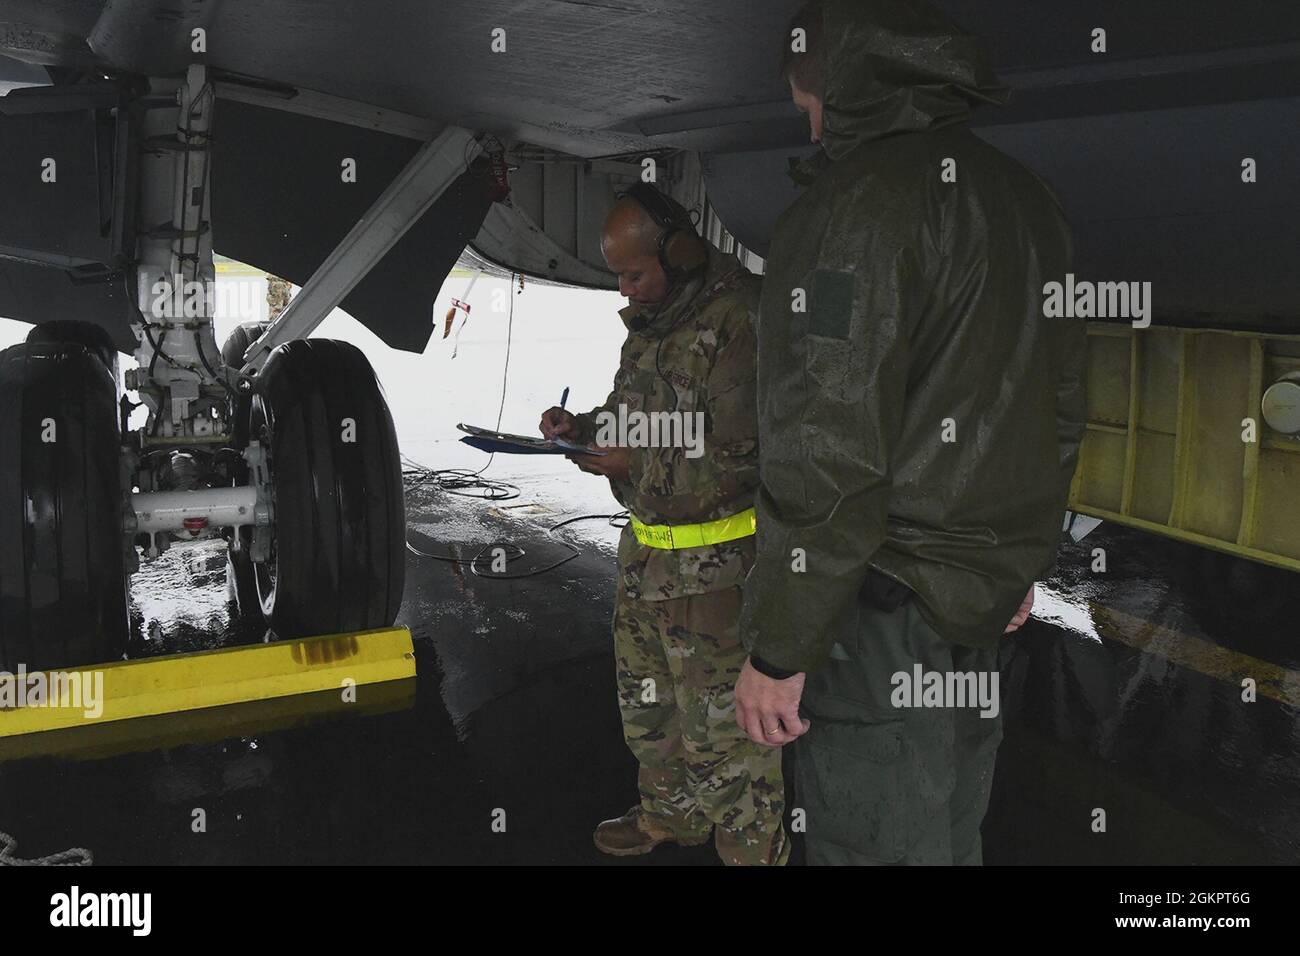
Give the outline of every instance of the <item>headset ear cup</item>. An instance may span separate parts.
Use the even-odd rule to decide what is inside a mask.
[[[703,239],[693,232],[680,228],[673,228],[665,234],[660,245],[660,258],[665,270],[671,274],[687,274],[700,270],[706,266],[708,259],[707,249]]]
[[[673,262],[671,250],[674,238],[681,231],[675,227],[669,227],[660,237],[657,247],[657,255],[659,263],[670,282],[676,282],[681,276],[680,268]]]

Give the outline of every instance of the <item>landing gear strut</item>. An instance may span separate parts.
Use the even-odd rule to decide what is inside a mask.
[[[98,327],[72,321],[39,326],[30,341],[0,355],[0,670],[85,666],[120,659],[127,643],[127,576],[145,560],[176,544],[223,538],[229,542],[229,579],[242,619],[288,637],[388,627],[398,614],[404,579],[404,509],[399,456],[392,418],[370,364],[358,349],[341,342],[306,338],[454,181],[481,149],[468,131],[448,126],[418,152],[273,323],[243,330],[218,351],[212,324],[215,285],[209,189],[215,89],[203,65],[192,65],[182,80],[149,80],[130,123],[118,122],[119,153],[139,156],[134,187],[120,193],[134,198],[136,231],[124,244],[134,269],[129,283],[137,310],[135,367],[124,378],[149,413],[143,427],[128,431],[130,401],[119,401],[116,353]]]

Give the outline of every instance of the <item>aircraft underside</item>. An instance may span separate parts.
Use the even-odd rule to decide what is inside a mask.
[[[0,2],[0,200],[0,315],[36,324],[33,340],[5,354],[6,439],[30,465],[5,479],[37,494],[49,512],[33,546],[62,554],[71,543],[49,515],[74,505],[85,509],[96,560],[57,570],[63,592],[30,604],[13,633],[37,634],[47,609],[76,604],[98,643],[32,655],[33,647],[4,645],[1,659],[66,665],[85,655],[121,656],[125,580],[137,560],[175,542],[225,536],[243,604],[287,635],[390,625],[401,601],[400,469],[388,411],[364,355],[307,338],[331,310],[341,306],[394,348],[423,351],[434,329],[435,298],[450,268],[465,255],[487,269],[591,288],[616,287],[599,251],[599,227],[619,189],[650,177],[697,213],[704,236],[759,270],[778,214],[799,195],[786,167],[813,150],[772,66],[774,39],[797,2],[545,3],[468,2],[351,4],[122,2]],[[1291,261],[1299,243],[1300,17],[1259,2],[1225,4],[1189,23],[1172,2],[1115,15],[1107,56],[1089,50],[1092,15],[1062,4],[951,2],[950,13],[990,38],[1012,105],[979,115],[975,132],[1033,168],[1056,189],[1076,231],[1078,280],[1152,283],[1152,322],[1170,330],[1138,341],[1125,323],[1093,326],[1090,430],[1072,500],[1078,510],[1300,571],[1300,525],[1285,506],[1293,487],[1300,338],[1300,274]],[[205,303],[217,252],[304,287],[273,323],[219,348]],[[88,408],[80,456],[95,467],[41,463],[39,425]],[[146,425],[130,431],[116,386],[117,352],[133,353],[138,364],[126,383],[150,412]],[[1255,418],[1263,439],[1242,448],[1204,440],[1207,421]],[[289,503],[314,493],[302,459],[338,473],[338,494],[304,514]],[[1059,16],[1059,41],[1030,47],[1018,40],[1021,20]],[[349,574],[363,582],[365,594],[339,590]]]

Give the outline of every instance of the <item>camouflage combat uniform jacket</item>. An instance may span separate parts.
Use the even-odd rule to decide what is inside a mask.
[[[619,312],[629,330],[612,390],[604,405],[576,417],[579,440],[593,445],[598,434],[597,415],[603,411],[618,416],[620,404],[628,411],[700,413],[703,417],[703,455],[689,459],[683,447],[636,447],[631,450],[628,482],[610,480],[614,495],[636,518],[649,525],[693,524],[730,516],[752,507],[758,480],[756,397],[756,341],[752,320],[759,296],[760,279],[743,268],[735,257],[710,248],[706,270],[673,292],[657,316],[653,307],[629,306]],[[754,559],[754,536],[706,547],[671,550],[652,548],[638,543],[629,524],[619,543],[619,571],[625,596],[653,601],[707,593],[741,585]]]

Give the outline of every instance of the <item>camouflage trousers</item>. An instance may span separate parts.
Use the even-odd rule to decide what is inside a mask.
[[[856,624],[833,645],[830,661],[807,677],[801,709],[812,725],[796,742],[795,802],[806,814],[806,852],[808,865],[920,864],[925,865],[980,865],[982,858],[980,827],[989,803],[996,754],[1002,735],[1000,712],[985,718],[978,707],[894,707],[894,675],[902,673],[910,679],[918,663],[924,672],[970,672],[990,674],[998,670],[998,651],[969,649],[946,642],[924,621],[913,600],[890,612],[859,604]]]
[[[735,682],[747,655],[737,635],[742,591],[736,587],[716,592],[661,601],[645,601],[626,597],[621,590],[616,600],[613,628],[619,701],[625,739],[640,766],[638,780],[643,811],[685,837],[706,837],[712,827],[718,853],[726,864],[785,864],[790,848],[783,825],[784,793],[780,749],[755,745],[736,724],[733,696]]]

